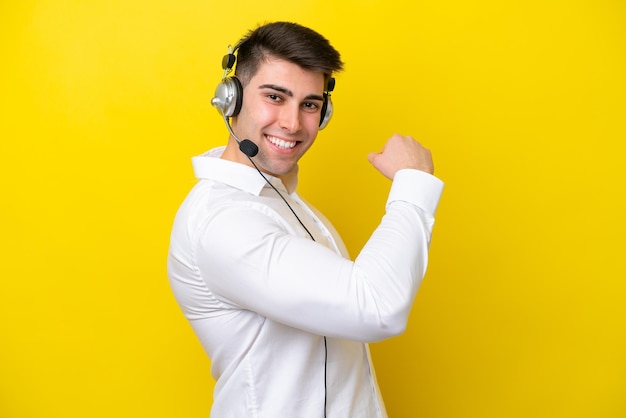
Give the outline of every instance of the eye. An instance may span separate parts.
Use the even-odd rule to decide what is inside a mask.
[[[274,102],[278,102],[282,101],[282,97],[276,94],[272,93],[268,94],[266,96],[269,100]]]
[[[304,102],[302,105],[304,109],[308,111],[315,112],[319,109],[319,105],[317,103],[313,102]]]

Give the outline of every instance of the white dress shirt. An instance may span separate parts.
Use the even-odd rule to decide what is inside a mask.
[[[284,202],[254,168],[219,158],[223,147],[193,158],[194,173],[199,180],[180,207],[174,222],[168,259],[168,272],[174,295],[212,362],[212,374],[216,382],[211,417],[322,418],[326,399],[327,418],[367,417],[386,417],[370,358],[367,344],[400,334],[404,331],[415,295],[426,269],[428,250],[436,209],[443,187],[439,179],[419,170],[401,170],[395,176],[388,198],[385,216],[355,260],[350,260],[344,245],[331,224],[295,192],[289,193],[278,178],[268,177],[314,237],[313,241]]]

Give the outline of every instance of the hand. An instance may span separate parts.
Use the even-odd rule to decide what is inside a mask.
[[[432,174],[434,173],[434,167],[430,151],[424,147],[410,136],[403,136],[395,133],[385,144],[381,152],[373,152],[369,154],[368,159],[371,164],[384,175],[388,178],[392,180],[398,170],[405,169],[417,169]]]

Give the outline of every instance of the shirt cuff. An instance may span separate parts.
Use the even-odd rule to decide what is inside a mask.
[[[403,169],[396,172],[387,201],[387,206],[396,201],[404,201],[416,205],[428,213],[434,215],[437,209],[438,203],[443,190],[444,184],[440,179],[424,171],[413,169]]]

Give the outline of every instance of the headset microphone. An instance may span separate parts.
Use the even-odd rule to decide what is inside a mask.
[[[252,141],[248,139],[245,139],[239,143],[239,148],[244,154],[250,158],[256,156],[259,150],[257,145],[252,142]]]

